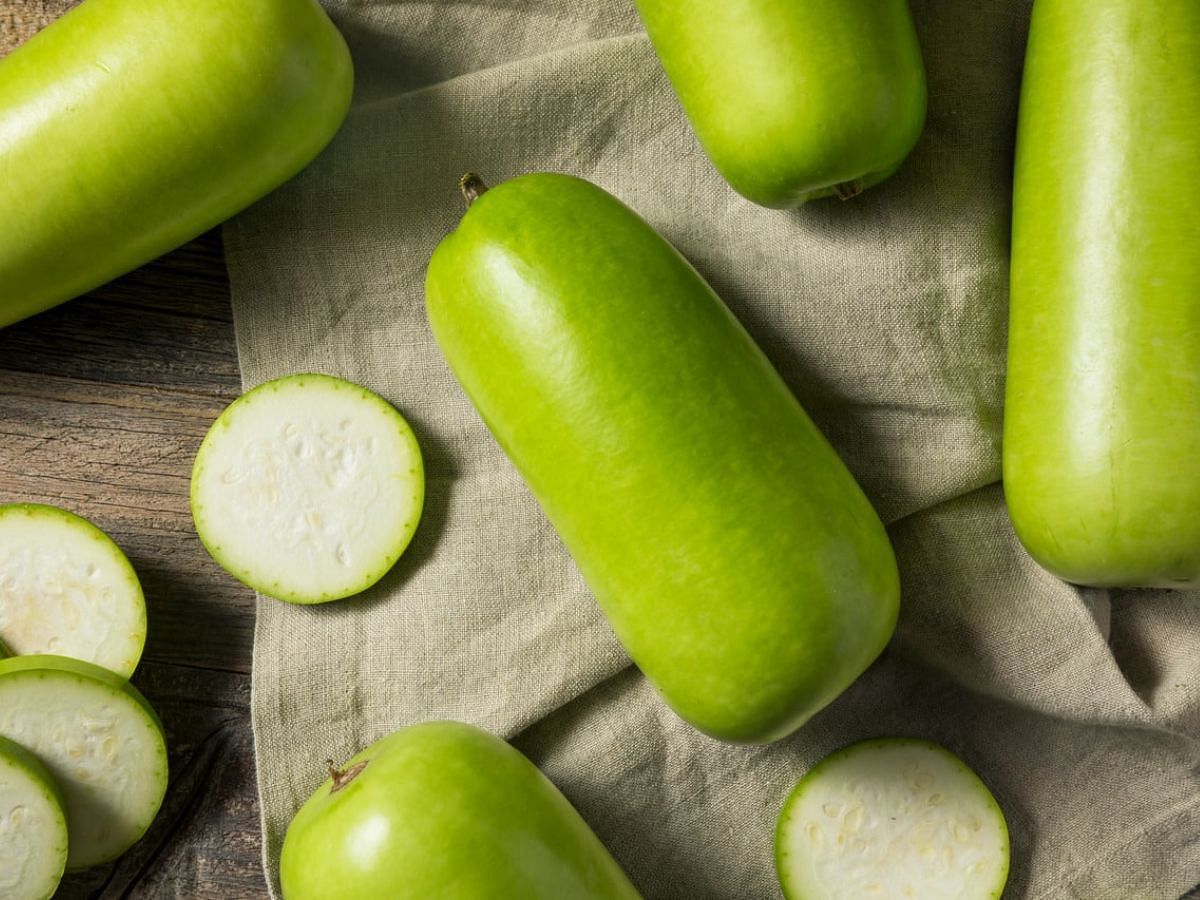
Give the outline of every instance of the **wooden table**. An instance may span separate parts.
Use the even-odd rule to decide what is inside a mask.
[[[212,232],[158,261],[83,298],[0,332],[0,502],[43,502],[65,507],[94,521],[123,547],[141,576],[149,609],[149,635],[144,659],[133,680],[160,713],[169,735],[172,779],[164,809],[146,838],[114,865],[68,878],[58,897],[100,900],[147,898],[246,900],[267,896],[260,863],[261,848],[249,708],[254,595],[223,572],[207,556],[193,530],[187,498],[191,460],[211,421],[241,391],[227,280],[218,232]],[[5,53],[80,0],[0,0],[0,56]]]
[[[260,860],[260,841],[249,708],[254,593],[223,573],[207,556],[194,533],[188,506],[188,482],[192,458],[210,422],[240,391],[228,286],[216,231],[89,296],[0,331],[0,502],[43,502],[65,507],[97,523],[126,551],[142,579],[148,605],[149,633],[144,660],[133,679],[163,718],[171,751],[171,784],[164,808],[147,837],[115,865],[69,878],[59,897],[120,898],[252,898],[266,896]]]
[[[148,605],[149,633],[144,660],[133,680],[164,719],[171,751],[171,783],[164,809],[144,841],[112,866],[70,877],[58,896],[69,898],[215,898],[245,900],[267,896],[260,860],[260,838],[249,707],[254,595],[211,562],[194,533],[188,506],[188,483],[192,458],[212,419],[241,391],[227,280],[218,232],[213,232],[155,263],[89,295],[0,332],[0,503],[25,501],[55,504],[87,517],[111,535],[129,555],[142,580]],[[75,0],[0,0],[0,55],[74,4]]]

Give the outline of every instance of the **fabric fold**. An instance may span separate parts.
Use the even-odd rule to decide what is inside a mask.
[[[253,710],[268,878],[277,893],[277,857],[290,816],[322,779],[321,760],[341,759],[404,724],[432,718],[461,718],[514,738],[579,808],[649,900],[761,900],[778,897],[771,845],[775,816],[796,779],[824,754],[862,737],[891,734],[930,737],[960,754],[995,792],[1012,825],[1014,860],[1008,897],[1173,900],[1200,880],[1200,598],[1195,593],[1078,591],[1036,568],[1012,536],[999,487],[1012,148],[1029,0],[913,0],[930,78],[929,125],[914,155],[894,178],[848,203],[825,200],[791,212],[761,209],[734,195],[703,157],[627,0],[469,2],[326,0],[357,61],[357,101],[340,135],[307,171],[226,226],[225,239],[245,386],[307,369],[347,377],[383,394],[411,420],[426,457],[428,504],[414,542],[391,574],[361,597],[310,609],[260,599],[255,644]],[[431,251],[462,214],[456,182],[469,169],[494,182],[533,170],[563,171],[593,180],[640,212],[692,261],[756,338],[888,520],[903,574],[902,621],[892,646],[864,677],[795,736],[769,747],[723,746],[674,718],[627,659],[554,532],[450,375],[425,322],[422,281]]]

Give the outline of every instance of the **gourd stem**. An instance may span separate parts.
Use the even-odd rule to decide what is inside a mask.
[[[466,202],[468,208],[488,190],[488,186],[484,182],[477,174],[471,173],[467,173],[460,180],[460,190]]]
[[[337,769],[332,760],[325,760],[329,776],[332,782],[331,794],[335,794],[349,785],[367,766],[367,761],[363,761],[348,769],[344,770]]]
[[[834,189],[838,197],[843,201],[849,200],[861,194],[865,190],[865,186],[861,178],[851,181],[837,184]]]

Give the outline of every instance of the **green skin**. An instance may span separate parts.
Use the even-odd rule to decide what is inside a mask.
[[[728,182],[745,197],[764,206],[786,208],[832,194],[848,198],[892,175],[909,154],[924,128],[927,87],[920,49],[907,0],[639,0],[636,4],[664,68],[708,156]]]
[[[456,376],[554,524],[634,661],[682,718],[714,737],[739,742],[769,742],[790,733],[844,690],[883,651],[898,613],[898,577],[892,549],[878,517],[853,478],[750,337],[693,268],[637,215],[595,185],[563,175],[537,174],[506,182],[475,201],[459,227],[436,250],[427,277],[427,306],[434,333]]]
[[[315,0],[88,0],[0,62],[0,139],[6,176],[0,179],[0,209],[21,213],[0,216],[0,327],[85,292],[168,251],[245,208],[303,168],[332,138],[348,110],[353,78],[350,56],[342,38]]]
[[[574,808],[531,762],[502,740],[469,725],[452,722],[432,722],[407,727],[379,741],[348,761],[338,775],[339,790],[329,778],[302,807],[289,827],[282,850],[281,883],[285,900],[327,900],[332,897],[351,897],[362,900],[638,900],[640,896]]]
[[[1032,20],[1021,106],[1015,183],[1010,336],[1004,450],[1005,490],[1016,533],[1035,559],[1058,577],[1087,586],[1200,587],[1200,263],[1200,4],[1175,0],[1037,0]]]

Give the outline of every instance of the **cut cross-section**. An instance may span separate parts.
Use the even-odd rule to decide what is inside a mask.
[[[191,503],[197,532],[210,554],[228,572],[261,593],[294,603],[322,603],[359,593],[378,581],[395,563],[411,540],[421,513],[424,496],[424,474],[419,448],[413,432],[399,412],[378,395],[351,383],[329,376],[307,374],[284,377],[261,385],[231,404],[214,423],[198,452],[192,474]]]
[[[836,752],[814,767],[798,784],[782,810],[776,836],[776,860],[782,888],[789,900],[991,900],[1001,896],[1009,870],[1009,843],[1006,823],[997,802],[976,775],[959,758],[933,743],[912,739],[881,739],[861,742]]]
[[[0,896],[9,900],[48,900],[55,892],[64,872],[68,853],[68,832],[62,796],[48,771],[33,755],[19,745],[0,736]]]
[[[127,557],[107,535],[86,520],[56,507],[31,504],[0,505],[0,655],[49,654],[67,656],[100,665],[126,678],[132,674],[140,659],[146,636],[146,610],[141,585]]]
[[[122,854],[145,833],[160,808],[167,785],[167,751],[161,725],[147,701],[132,686],[105,668],[63,657],[40,655],[0,659],[0,735],[22,745],[42,762],[59,787],[65,800],[69,835],[68,869],[75,870],[106,862]]]

